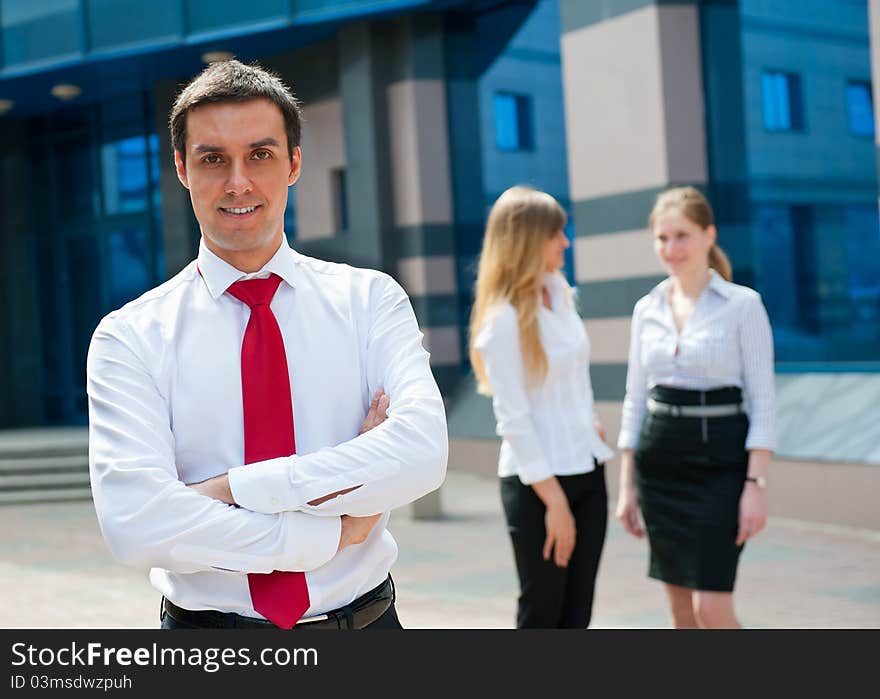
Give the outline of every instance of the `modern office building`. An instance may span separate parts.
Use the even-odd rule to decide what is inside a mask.
[[[779,513],[823,518],[826,507],[850,510],[830,520],[880,526],[868,497],[880,477],[880,238],[872,51],[880,54],[879,6],[860,0],[260,0],[244,3],[208,0],[0,0],[0,294],[6,322],[0,328],[0,428],[85,424],[84,365],[90,334],[101,316],[175,273],[194,256],[199,236],[186,193],[174,174],[166,121],[177,88],[209,61],[231,55],[273,68],[292,86],[304,105],[303,176],[290,193],[285,231],[302,253],[383,269],[399,279],[412,297],[438,381],[448,398],[453,465],[491,472],[497,449],[489,401],[473,396],[466,360],[466,318],[485,214],[499,192],[516,183],[529,183],[555,195],[571,215],[572,248],[567,270],[593,343],[593,379],[600,411],[614,437],[622,401],[631,308],[663,276],[647,238],[646,217],[656,193],[673,184],[692,183],[706,191],[716,208],[721,242],[733,260],[736,280],[761,290],[774,326],[781,440],[778,470],[792,487]],[[847,509],[828,502],[849,497]]]

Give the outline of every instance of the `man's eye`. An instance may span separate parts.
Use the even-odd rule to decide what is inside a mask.
[[[252,157],[257,160],[265,160],[271,158],[271,153],[267,150],[259,150],[255,151]]]
[[[221,156],[217,154],[207,154],[201,161],[207,164],[216,164],[222,162]]]

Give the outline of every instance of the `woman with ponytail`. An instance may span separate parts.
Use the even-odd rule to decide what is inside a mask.
[[[751,289],[732,283],[730,263],[718,245],[712,211],[705,197],[691,186],[668,190],[659,196],[649,219],[655,252],[670,276],[634,305],[625,398],[618,446],[622,449],[617,516],[627,531],[640,538],[647,531],[650,548],[649,576],[664,581],[675,628],[738,628],[732,597],[739,556],[745,542],[765,526],[767,470],[775,443],[774,371],[771,327],[759,295]]]
[[[498,468],[503,506],[512,543],[520,584],[517,619],[518,628],[586,628],[590,623],[595,579],[606,532],[607,498],[603,464],[613,453],[599,435],[605,431],[595,421],[589,371],[589,341],[574,305],[573,291],[560,272],[569,243],[563,230],[566,222],[564,211],[550,195],[525,187],[514,187],[501,194],[490,212],[480,258],[470,326],[470,357],[480,392],[492,396],[498,434],[502,439]]]

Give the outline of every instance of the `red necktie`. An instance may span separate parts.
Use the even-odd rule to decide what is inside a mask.
[[[251,312],[242,343],[241,366],[244,430],[245,464],[291,455],[296,452],[289,375],[283,339],[277,320],[269,305],[281,281],[280,277],[273,274],[270,278],[245,280],[232,284],[226,291],[250,307]],[[275,571],[267,574],[252,573],[247,575],[254,609],[281,628],[291,629],[311,605],[304,572]]]

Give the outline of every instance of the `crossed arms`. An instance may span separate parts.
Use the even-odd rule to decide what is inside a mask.
[[[442,400],[431,373],[412,308],[401,287],[385,276],[377,281],[364,363],[368,386],[383,386],[392,399],[387,420],[341,444],[311,453],[229,468],[230,487],[239,508],[200,493],[181,481],[175,461],[175,439],[169,416],[168,398],[160,391],[146,359],[143,343],[123,316],[113,314],[101,322],[91,341],[87,370],[90,422],[90,471],[98,521],[110,549],[123,562],[142,567],[158,567],[180,573],[216,570],[265,573],[274,570],[313,570],[333,559],[343,541],[342,515],[371,516],[401,506],[440,486],[444,477],[448,446]]]

